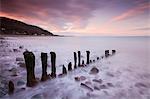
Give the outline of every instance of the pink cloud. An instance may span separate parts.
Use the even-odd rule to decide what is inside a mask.
[[[119,21],[127,19],[141,14],[145,12],[145,11],[150,9],[150,7],[149,3],[143,3],[145,4],[140,4],[136,7],[132,9],[130,9],[120,15],[114,17],[111,21]]]

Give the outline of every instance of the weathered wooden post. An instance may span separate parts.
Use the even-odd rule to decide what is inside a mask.
[[[92,61],[95,62],[95,60]]]
[[[49,78],[47,74],[47,53],[41,53],[41,57],[42,67],[42,74],[41,81],[44,81],[48,79]]]
[[[97,60],[99,60],[99,57],[97,57]]]
[[[24,57],[26,66],[27,74],[27,86],[30,87],[35,86],[37,82],[35,76],[34,70],[35,66],[35,57],[33,53],[28,51],[26,51],[23,53]]]
[[[51,67],[52,65],[51,70],[51,77],[54,78],[56,77],[56,56],[55,52],[50,52],[51,56]]]
[[[68,71],[71,71],[72,70],[72,66],[71,62],[69,62],[68,67]]]
[[[77,68],[77,55],[75,51],[74,54],[74,68]]]
[[[90,63],[92,63],[92,60],[90,60]]]
[[[9,90],[8,88],[8,94],[10,95],[14,93],[14,88],[15,90],[14,83],[11,81],[9,81],[8,86]]]
[[[105,50],[105,57],[107,58],[109,55],[109,50]]]
[[[78,51],[78,65],[80,68],[81,64],[81,53],[82,52]]]
[[[82,60],[82,66],[84,66],[84,60]]]
[[[65,66],[63,64],[62,74],[67,74],[67,70]]]
[[[90,51],[86,51],[87,55],[87,63],[85,64],[89,64],[90,60],[89,58],[90,56]]]
[[[113,56],[116,52],[116,50],[112,50],[112,54]]]

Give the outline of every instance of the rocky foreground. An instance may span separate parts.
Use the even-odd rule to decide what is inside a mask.
[[[69,72],[68,73],[68,74],[64,76],[60,76],[54,79],[50,79],[44,82],[40,82],[41,73],[40,75],[38,70],[36,73],[36,78],[39,82],[36,86],[32,88],[26,87],[26,69],[24,63],[24,59],[22,55],[23,52],[26,48],[25,49],[23,45],[16,46],[15,48],[5,39],[1,38],[0,49],[0,53],[1,57],[0,61],[1,69],[0,73],[1,77],[0,82],[0,97],[6,99],[101,99],[99,98],[108,99],[150,99],[150,78],[149,67],[147,67],[147,63],[143,64],[142,62],[142,64],[145,68],[141,67],[141,62],[136,60],[137,56],[131,55],[125,55],[118,52],[116,55],[106,59],[105,58],[88,65],[85,67],[80,67],[76,69]],[[8,83],[9,79],[13,81],[15,85],[15,90],[14,94],[10,95],[8,95]],[[123,60],[127,57],[128,57],[128,61]],[[11,58],[13,55],[13,59]]]

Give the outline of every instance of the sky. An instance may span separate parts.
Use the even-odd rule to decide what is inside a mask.
[[[1,1],[0,10],[0,16],[16,19],[25,22],[25,23],[35,25],[45,29],[55,34],[64,35],[69,35],[90,36],[145,36],[149,35],[150,37],[150,0],[0,0]]]

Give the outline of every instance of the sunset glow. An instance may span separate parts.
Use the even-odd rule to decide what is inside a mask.
[[[150,14],[150,4],[149,0],[1,0],[1,5],[0,16],[8,17],[11,18],[19,20],[29,24],[36,25],[43,28],[56,34],[65,35],[72,35],[87,36],[91,35],[108,36],[131,36],[129,35],[136,36],[145,36],[150,35],[150,18],[149,20]]]

